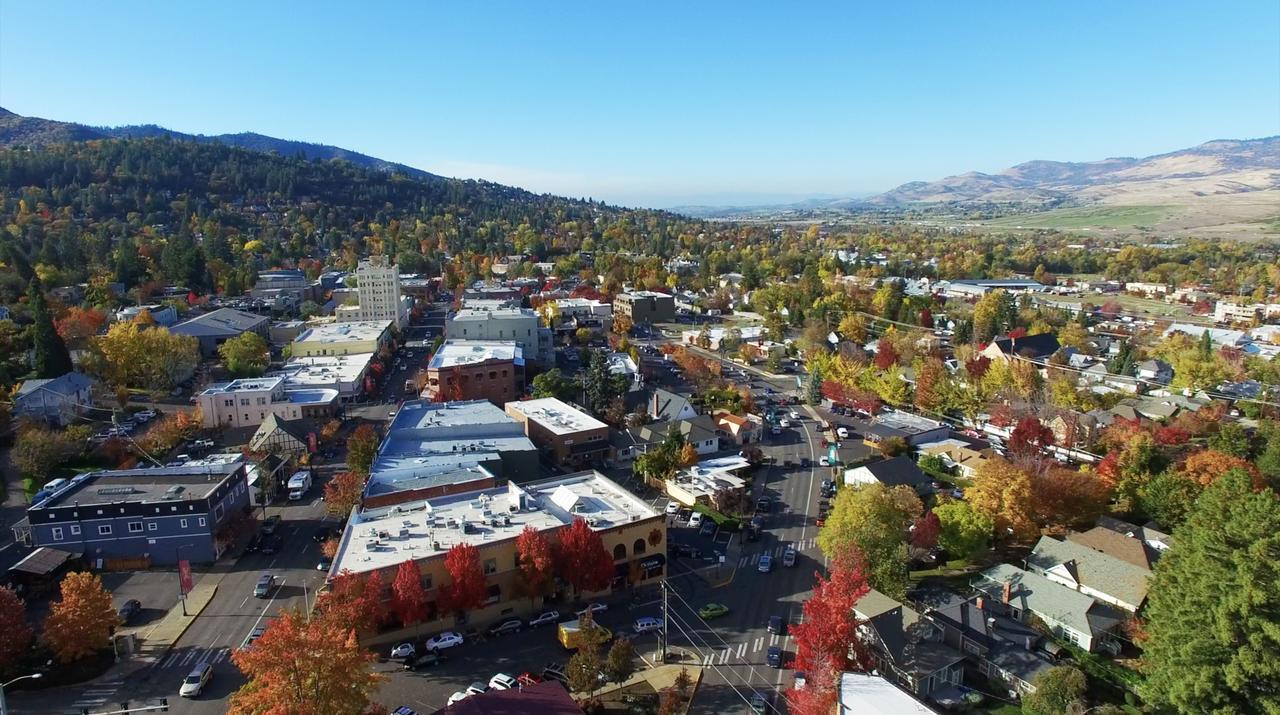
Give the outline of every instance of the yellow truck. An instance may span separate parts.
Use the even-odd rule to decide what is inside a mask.
[[[558,626],[558,638],[563,647],[569,650],[576,650],[587,641],[588,636],[592,636],[596,642],[602,644],[610,640],[613,634],[608,628],[594,622],[587,624],[592,631],[585,630],[582,622],[578,620],[561,622]]]

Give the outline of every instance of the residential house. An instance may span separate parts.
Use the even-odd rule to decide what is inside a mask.
[[[70,372],[56,378],[46,379],[30,379],[23,382],[14,397],[13,416],[64,427],[72,423],[92,407],[91,392],[93,381],[80,372]]]
[[[918,700],[895,686],[885,678],[877,674],[847,672],[841,674],[838,688],[837,699],[833,715],[920,715],[931,714],[936,712]]]
[[[909,457],[901,455],[896,457],[845,470],[844,475],[844,484],[854,486],[879,483],[887,487],[907,486],[919,492],[929,492],[932,479],[917,467]]]
[[[1162,385],[1166,385],[1170,383],[1173,377],[1173,370],[1171,366],[1162,360],[1156,359],[1150,359],[1140,362],[1136,367],[1136,376],[1141,380]]]
[[[249,450],[253,452],[260,452],[289,457],[299,457],[310,452],[315,433],[314,423],[309,420],[288,420],[278,417],[273,411],[264,419],[248,442]]]
[[[1118,652],[1120,646],[1113,636],[1128,614],[1117,608],[1097,601],[1090,596],[1032,571],[1027,571],[1008,564],[999,564],[981,573],[974,585],[975,589],[983,593],[988,605],[998,604],[1010,618],[1026,623],[1033,616],[1039,619],[1053,635],[1091,652],[1101,649]]]
[[[1004,685],[1015,697],[1036,691],[1033,683],[1037,675],[1053,667],[1053,655],[1060,648],[1030,626],[1008,616],[1008,609],[1002,604],[993,604],[990,598],[980,595],[974,598],[965,598],[948,591],[932,591],[921,596],[917,601],[930,604],[924,615],[943,631],[943,643],[965,654],[980,675]]]
[[[719,409],[713,416],[717,431],[731,439],[735,444],[742,445],[754,444],[759,441],[763,432],[763,420],[758,416],[750,414],[738,415]]]
[[[1017,357],[1021,357],[1036,361],[1045,361],[1061,348],[1055,335],[1048,333],[1043,333],[1015,338],[1002,338],[994,340],[983,349],[979,354],[993,360],[1009,361]]]
[[[958,476],[965,479],[972,479],[980,468],[991,457],[992,451],[989,447],[978,449],[963,441],[950,439],[939,442],[922,444],[916,450],[921,454],[940,456],[947,467],[955,469]]]
[[[649,418],[656,420],[692,420],[698,416],[698,412],[690,401],[682,395],[659,388],[654,390],[649,403]]]
[[[1091,531],[1078,540],[1060,540],[1047,536],[1042,537],[1027,558],[1027,569],[1050,580],[1095,599],[1135,613],[1145,604],[1151,572],[1149,563],[1142,565],[1134,562],[1137,553],[1145,551],[1140,542],[1131,539],[1128,548],[1122,540],[1108,535],[1116,533],[1104,529],[1100,532]]]
[[[1152,562],[1157,559],[1171,547],[1173,540],[1170,535],[1159,530],[1152,524],[1140,526],[1107,516],[1101,516],[1098,521],[1097,527],[1116,532],[1143,543],[1149,554],[1148,560]]]
[[[715,454],[720,448],[720,439],[715,425],[708,416],[698,415],[691,419],[656,422],[637,427],[630,427],[612,432],[610,439],[616,458],[622,461],[631,459],[662,443],[671,430],[679,431],[687,444],[692,444],[699,455]]]
[[[962,652],[944,642],[943,629],[912,609],[872,588],[858,600],[854,607],[855,616],[862,622],[858,628],[858,638],[873,654],[878,672],[908,692],[920,698],[927,698],[937,690],[948,685],[958,685],[962,682],[965,657]]]
[[[894,437],[900,437],[912,447],[931,442],[935,442],[949,438],[950,428],[944,423],[901,411],[892,411],[874,416],[871,423],[864,432],[864,443],[874,446],[887,439]]]
[[[1091,449],[1100,434],[1100,427],[1096,418],[1089,414],[1084,414],[1068,410],[1061,410],[1045,423],[1053,432],[1056,445],[1067,448]]]

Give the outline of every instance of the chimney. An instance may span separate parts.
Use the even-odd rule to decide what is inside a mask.
[[[985,610],[985,601],[983,596],[978,596],[975,602],[976,608],[980,611]]]
[[[1012,594],[1012,585],[1011,581],[1005,581],[1003,585],[1002,598],[1003,603],[1008,604],[1010,603]]]

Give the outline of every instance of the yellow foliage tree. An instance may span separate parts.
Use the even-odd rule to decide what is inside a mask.
[[[967,492],[966,498],[976,510],[990,518],[995,525],[998,535],[1010,534],[1015,540],[1023,541],[1035,538],[1040,533],[1035,521],[1036,507],[1030,475],[1004,459],[994,458],[987,460],[978,470],[972,486]]]

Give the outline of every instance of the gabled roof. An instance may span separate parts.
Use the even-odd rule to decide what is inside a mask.
[[[1004,584],[1010,584],[1010,603],[1024,612],[1031,612],[1041,617],[1057,621],[1079,632],[1096,635],[1104,632],[1120,622],[1122,617],[1116,610],[1098,603],[1089,596],[1052,581],[1041,575],[1007,564],[999,564],[982,573],[984,580],[974,586],[991,598],[1002,599]]]
[[[1132,565],[1149,571],[1153,564],[1148,548],[1142,540],[1102,526],[1098,526],[1085,532],[1067,534],[1067,540],[1121,560]]]
[[[269,317],[228,308],[221,308],[169,327],[170,333],[200,337],[236,336],[256,328],[269,321]]]
[[[1059,349],[1060,345],[1055,335],[1048,333],[1044,333],[1012,339],[1008,338],[998,339],[992,343],[1003,353],[1009,355],[1020,355],[1035,358],[1043,358],[1053,354]]]
[[[686,408],[694,409],[689,401],[684,396],[659,388],[653,391],[651,416],[657,419],[677,419]]]
[[[1059,566],[1067,568],[1078,583],[1127,603],[1140,606],[1146,598],[1151,571],[1147,568],[1136,566],[1118,557],[1096,550],[1088,545],[1072,541],[1061,541],[1045,535],[1036,545],[1027,560],[1028,564],[1037,571],[1047,571]]]
[[[904,485],[914,488],[928,483],[932,480],[920,470],[911,459],[904,455],[861,466],[880,482],[888,487]]]
[[[286,420],[279,418],[274,412],[268,414],[250,440],[250,446],[255,445],[277,432],[283,433],[304,444],[308,441],[307,437],[308,433],[307,424],[304,420]]]
[[[92,380],[80,372],[70,372],[56,378],[27,380],[22,383],[15,396],[20,398],[42,390],[65,396],[73,395],[77,391],[92,386]]]

